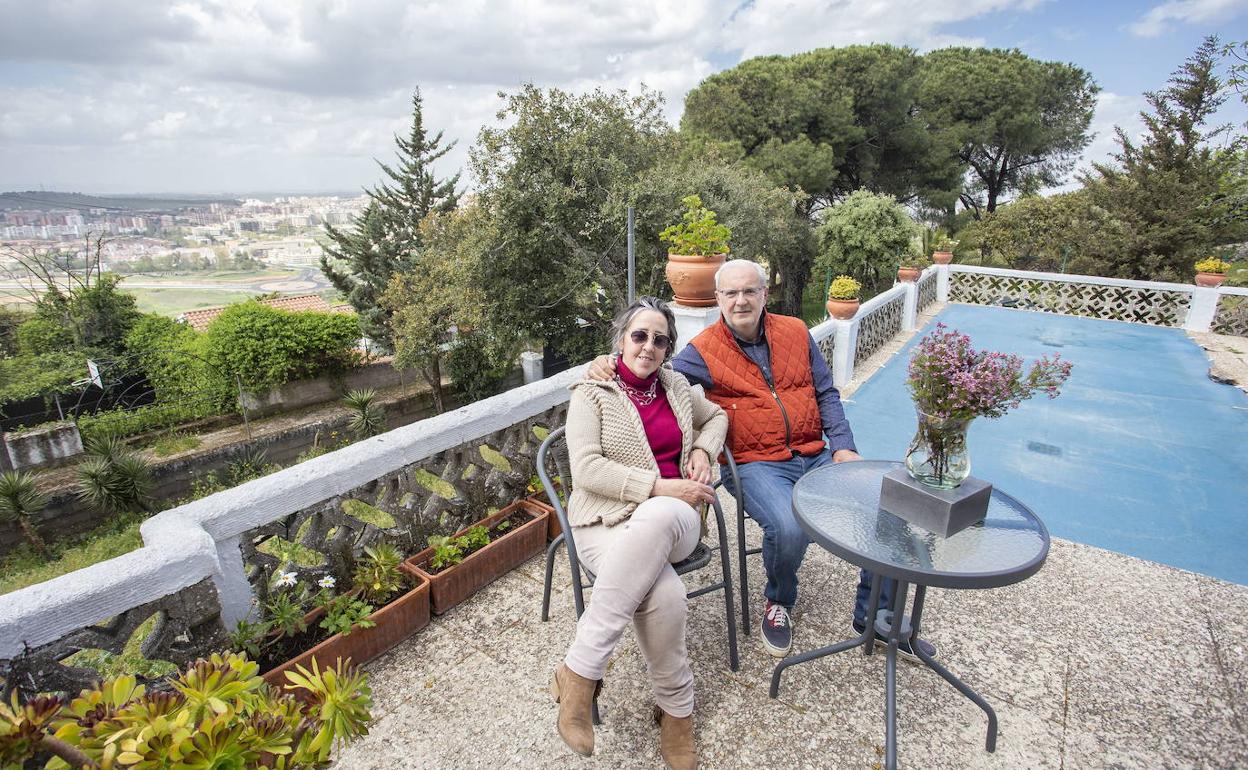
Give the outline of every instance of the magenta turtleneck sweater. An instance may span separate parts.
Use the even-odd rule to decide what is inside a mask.
[[[682,442],[682,434],[675,415],[667,399],[662,384],[656,381],[659,375],[657,370],[649,377],[642,379],[633,374],[621,359],[617,360],[616,371],[625,384],[644,392],[655,382],[657,396],[649,405],[641,405],[629,394],[630,399],[640,415],[648,441],[656,460],[662,478],[680,478],[682,474],[679,465]]]

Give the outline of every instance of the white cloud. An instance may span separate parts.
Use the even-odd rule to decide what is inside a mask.
[[[482,125],[493,125],[500,90],[513,90],[526,82],[578,92],[600,88],[638,90],[643,83],[667,97],[666,117],[675,125],[686,93],[709,74],[744,57],[855,43],[886,42],[925,50],[951,44],[979,45],[983,39],[963,32],[970,20],[1033,9],[1043,0],[752,0],[635,0],[626,4],[613,0],[449,0],[415,3],[405,0],[191,0],[107,3],[102,0],[52,1],[33,11],[27,0],[0,1],[0,189],[36,184],[74,189],[137,190],[359,189],[380,179],[373,159],[392,160],[394,135],[408,130],[411,90],[420,85],[425,99],[425,125],[459,144],[440,164],[440,173],[466,170],[468,151]]]
[[[1184,23],[1205,23],[1225,20],[1248,7],[1246,0],[1172,0],[1154,7],[1129,26],[1129,30],[1137,36],[1151,38],[1157,37],[1167,31],[1171,22]]]

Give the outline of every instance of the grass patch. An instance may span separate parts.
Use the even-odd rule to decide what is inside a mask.
[[[11,592],[106,560],[137,549],[143,545],[138,527],[143,519],[139,514],[125,514],[115,517],[77,539],[49,545],[54,555],[50,561],[45,561],[24,543],[0,560],[0,594]]]
[[[174,433],[163,437],[154,442],[151,447],[152,452],[158,456],[165,457],[196,448],[201,444],[200,437],[179,433]]]
[[[207,287],[189,289],[179,288],[127,288],[123,282],[122,290],[136,297],[137,306],[140,311],[172,316],[190,310],[228,305],[237,302],[241,302],[257,296],[254,292],[215,289]]]

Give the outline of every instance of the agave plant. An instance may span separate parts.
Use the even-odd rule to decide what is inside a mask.
[[[349,391],[342,401],[353,413],[349,426],[350,430],[360,439],[367,438],[385,431],[386,425],[384,410],[376,402],[376,391],[371,389],[358,389]]]
[[[242,655],[232,653],[198,661],[172,683],[173,691],[149,692],[130,675],[110,680],[67,703],[54,696],[41,696],[19,705],[15,694],[12,704],[0,704],[0,765],[13,767],[43,751],[54,755],[45,767],[50,770],[124,768],[270,768],[274,770],[310,770],[328,761],[333,748],[367,733],[372,699],[366,676],[350,667],[349,661],[321,670],[314,661],[311,671],[300,666],[288,675],[286,690],[300,690],[300,699],[268,687],[258,675],[258,666]]]
[[[83,461],[77,468],[79,486],[78,495],[81,500],[98,509],[111,512],[146,510],[150,507],[152,481],[149,463],[139,455],[127,451],[113,456],[96,456]]]
[[[26,538],[39,554],[45,558],[49,556],[48,547],[34,526],[33,517],[47,505],[47,499],[38,491],[34,475],[23,471],[5,471],[0,476],[0,517],[16,520]]]
[[[353,577],[354,585],[361,589],[365,599],[374,603],[381,603],[402,588],[404,580],[399,567],[403,557],[398,548],[391,544],[382,542],[364,548],[364,556],[357,561]]]

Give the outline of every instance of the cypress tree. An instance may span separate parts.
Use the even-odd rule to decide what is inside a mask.
[[[363,332],[383,349],[393,349],[391,313],[377,301],[393,275],[412,270],[422,244],[419,223],[431,212],[449,212],[457,208],[459,172],[446,179],[437,179],[431,166],[455,146],[455,142],[443,143],[443,131],[429,138],[423,124],[422,96],[418,87],[412,96],[412,124],[407,137],[396,135],[397,162],[391,165],[377,161],[387,180],[365,192],[369,199],[364,212],[350,227],[340,229],[327,224],[325,230],[333,244],[326,246],[320,262],[322,271],[334,287],[343,293],[359,314]]]

